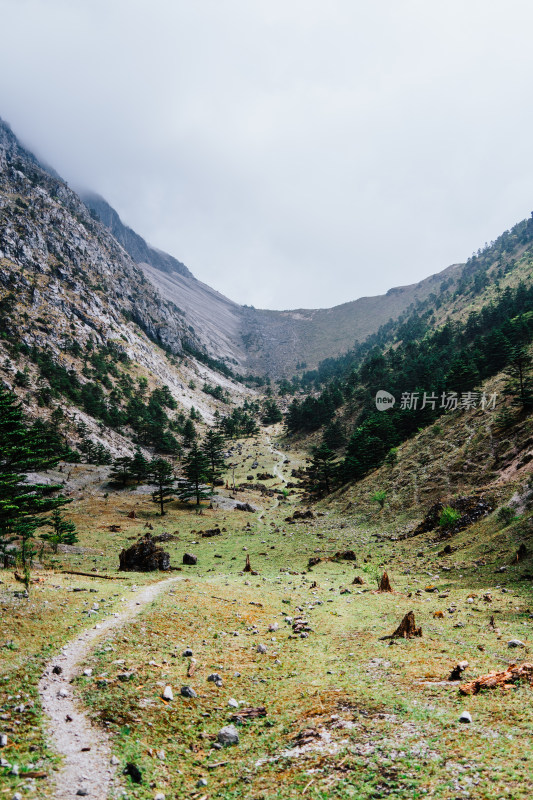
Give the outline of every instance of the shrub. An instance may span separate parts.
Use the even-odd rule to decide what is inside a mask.
[[[378,490],[372,495],[371,499],[378,504],[381,509],[384,507],[385,499],[386,501],[387,494],[385,490]]]
[[[460,519],[461,515],[459,511],[455,509],[450,506],[445,506],[442,510],[439,519],[439,525],[442,527],[452,527]]]
[[[502,506],[497,513],[497,521],[507,526],[512,522],[517,519],[515,512],[511,507],[507,506]]]

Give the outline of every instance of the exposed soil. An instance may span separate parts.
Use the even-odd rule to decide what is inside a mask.
[[[123,625],[142,610],[145,605],[154,599],[167,587],[181,578],[174,577],[144,588],[128,599],[122,612],[105,620],[79,635],[48,663],[39,684],[39,691],[44,712],[49,717],[48,728],[50,739],[58,753],[64,757],[63,767],[55,776],[55,800],[70,800],[76,796],[78,789],[86,790],[91,800],[105,800],[118,783],[111,760],[110,742],[104,731],[94,728],[75,702],[71,682],[77,673],[78,664],[86,657],[94,641],[112,628]],[[62,671],[58,674],[53,671],[56,666]]]

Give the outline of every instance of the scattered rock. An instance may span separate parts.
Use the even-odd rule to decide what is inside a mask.
[[[254,508],[248,503],[236,503],[234,508],[237,510],[251,513],[255,513],[255,508]]]
[[[110,764],[114,766],[117,766],[120,762],[118,758],[114,755],[113,755],[110,760]]]
[[[183,556],[182,563],[186,565],[196,565],[198,560],[197,556],[189,553],[185,553]]]
[[[162,698],[166,700],[171,701],[174,699],[173,692],[171,686],[166,686],[162,694]]]
[[[262,644],[258,644],[256,649],[258,653],[264,654],[267,653],[267,648],[266,646]]]
[[[526,647],[525,643],[520,640],[516,639],[512,639],[507,644],[508,648],[517,648]]]
[[[193,652],[191,648],[187,648],[183,651],[182,656],[185,657],[191,657],[193,656]]]
[[[62,670],[63,671],[61,666],[55,665],[52,670],[53,674],[62,674]]]
[[[234,725],[229,725],[224,727],[218,732],[217,737],[218,742],[224,746],[238,745],[239,741],[239,735],[237,730]]]
[[[180,692],[181,696],[189,698],[196,698],[197,694],[194,689],[193,689],[189,686],[182,686],[180,690]]]
[[[466,711],[463,711],[460,716],[459,718],[459,722],[461,723],[468,724],[472,723],[472,718],[470,712]]]

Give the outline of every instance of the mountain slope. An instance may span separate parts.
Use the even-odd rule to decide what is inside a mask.
[[[296,374],[298,364],[305,363],[308,368],[314,368],[324,359],[343,354],[357,342],[363,341],[391,319],[395,320],[433,295],[438,295],[443,284],[453,285],[459,280],[463,265],[453,265],[415,284],[393,288],[384,295],[360,298],[329,309],[263,310],[239,305],[195,278],[183,264],[172,257],[153,248],[123,223],[116,211],[98,195],[83,193],[83,200],[87,206],[113,234],[162,294],[177,306],[201,343],[217,358],[225,361],[239,372],[279,378]]]
[[[157,409],[149,407],[151,392],[166,386],[177,409],[168,416],[159,402],[156,423],[161,446],[174,446],[169,423],[179,432],[178,418],[195,406],[208,422],[217,409],[224,411],[226,403],[202,392],[201,385],[218,385],[236,401],[249,391],[194,359],[190,352],[203,353],[202,343],[194,334],[173,302],[163,298],[104,225],[94,220],[80,198],[62,181],[40,165],[33,155],[22,147],[7,125],[0,123],[0,380],[10,388],[16,388],[32,416],[50,417],[54,410],[67,414],[67,435],[75,440],[74,426],[79,423],[88,426],[90,436],[117,454],[131,448],[132,439],[155,447],[154,435],[141,429]]]

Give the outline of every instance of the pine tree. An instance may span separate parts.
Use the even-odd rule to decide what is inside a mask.
[[[50,533],[42,533],[39,538],[49,542],[52,546],[54,553],[57,553],[59,544],[74,545],[78,540],[75,524],[71,521],[65,519],[62,514],[59,508],[55,508],[48,520],[47,524],[53,529]]]
[[[21,558],[25,569],[32,556],[31,545],[36,529],[47,522],[41,515],[69,501],[65,498],[56,495],[61,486],[25,482],[25,478],[28,473],[41,472],[54,467],[61,458],[62,453],[51,446],[42,430],[29,425],[14,394],[0,386],[0,551],[3,555],[4,566],[8,566],[7,546],[18,538],[21,543]]]
[[[165,515],[165,504],[171,501],[173,493],[175,481],[172,465],[164,459],[160,458],[156,458],[150,462],[149,469],[149,483],[156,485],[156,489],[152,494],[152,501],[160,506],[160,511],[161,517]]]
[[[329,494],[332,490],[334,485],[336,468],[334,452],[324,443],[312,449],[312,460],[309,466],[306,470],[304,485],[307,491],[312,495],[316,497],[321,497]]]
[[[196,498],[196,505],[199,506],[201,499],[206,499],[208,495],[206,494],[204,486],[208,479],[209,471],[209,462],[204,452],[194,443],[184,461],[184,470],[186,479],[179,491],[180,498],[187,501],[192,498]]]
[[[183,441],[184,446],[188,448],[192,446],[195,441],[197,437],[197,432],[192,419],[188,418],[185,423],[183,429],[182,435]]]
[[[149,462],[144,456],[139,447],[137,447],[133,457],[131,460],[130,468],[131,474],[137,483],[141,483],[145,479],[149,472]]]
[[[209,429],[206,434],[203,442],[201,448],[208,461],[207,477],[213,488],[215,481],[225,469],[224,448],[225,441],[223,435],[215,429]]]
[[[514,397],[513,402],[525,410],[531,410],[533,407],[533,380],[531,374],[531,370],[532,358],[530,357],[526,348],[518,346],[513,349],[505,373],[509,379],[505,386],[506,393]]]
[[[275,400],[273,398],[266,401],[265,402],[263,410],[262,419],[263,424],[267,425],[271,425],[282,421],[283,417],[281,412]]]
[[[119,483],[124,489],[128,481],[133,478],[132,465],[132,459],[128,456],[124,456],[114,459],[113,466],[110,474],[110,478],[113,483]]]

